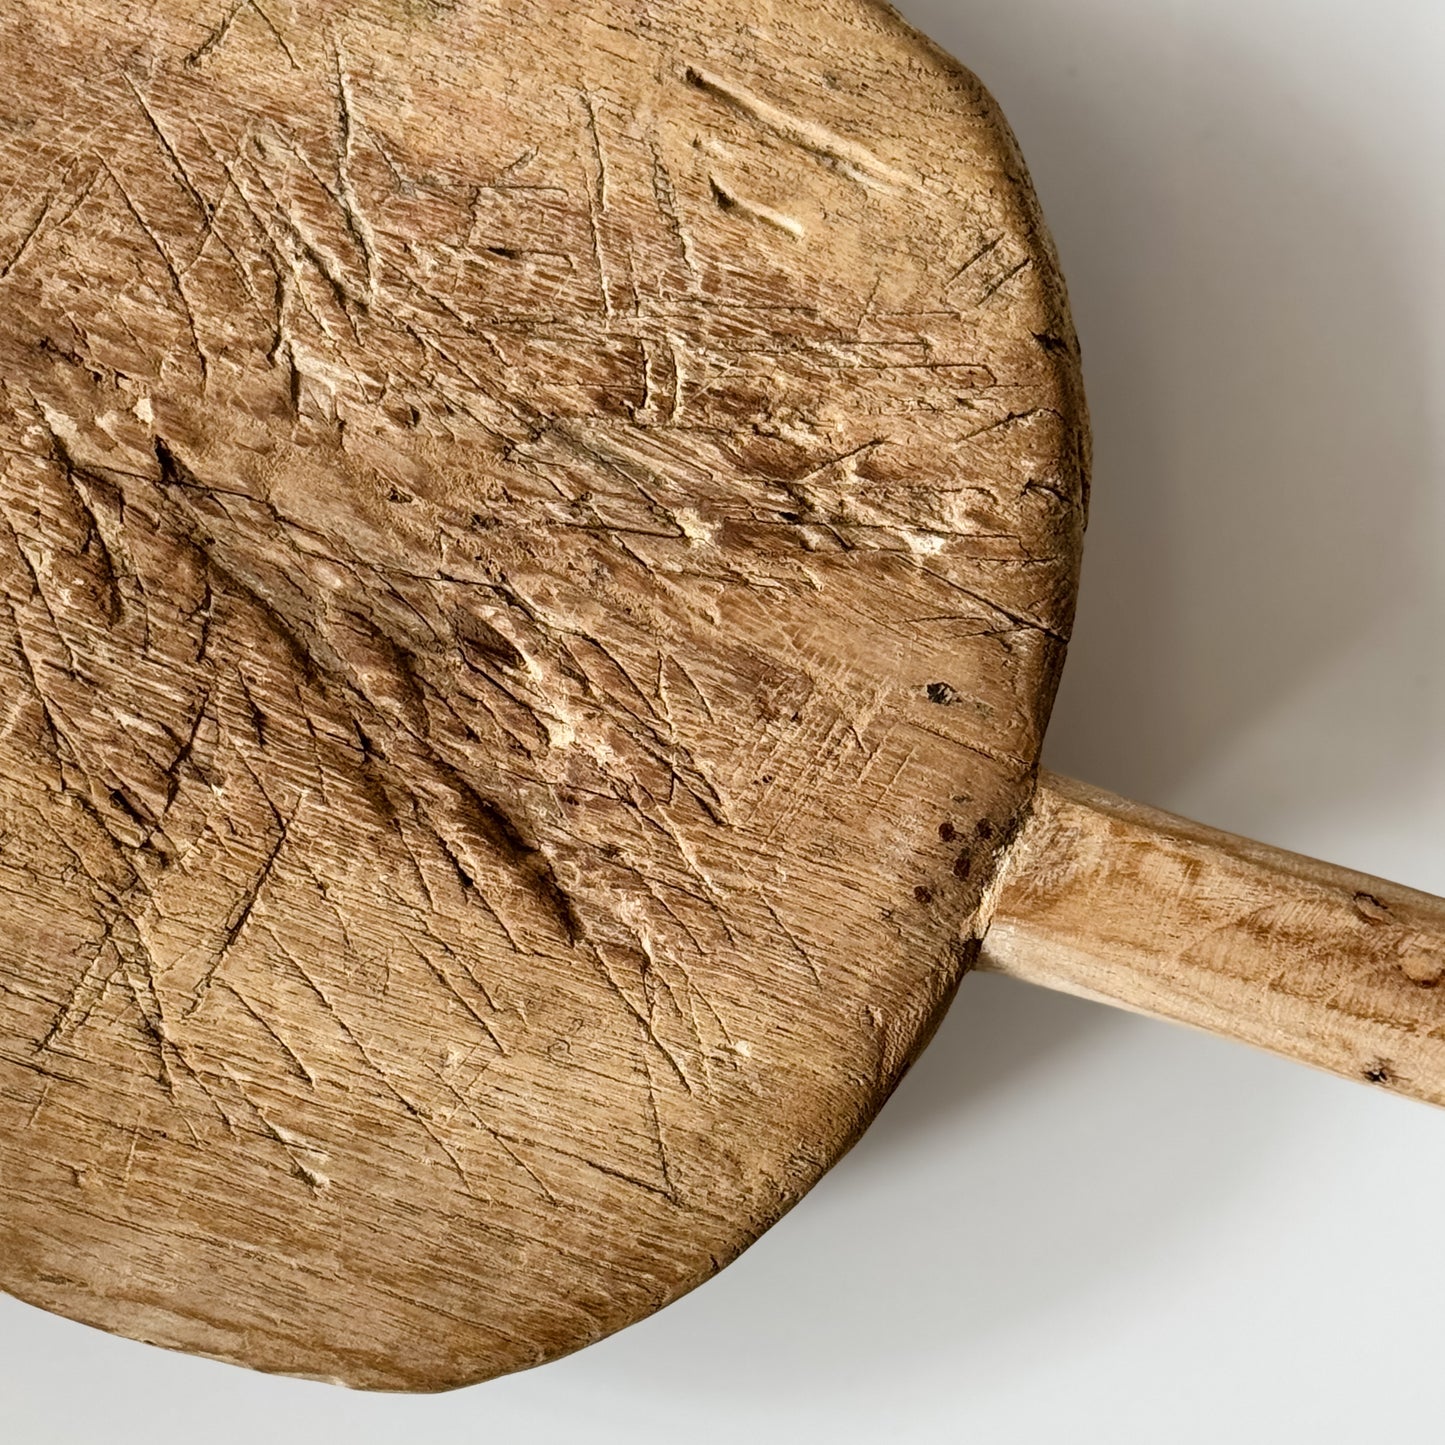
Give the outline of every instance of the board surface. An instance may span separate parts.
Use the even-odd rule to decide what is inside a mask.
[[[0,1049],[0,1285],[33,1303],[133,1336],[260,1367],[379,1388],[445,1388],[539,1362],[609,1333],[709,1277],[796,1201],[864,1128],[930,1032],[972,956],[996,853],[1027,801],[1073,608],[1088,459],[1077,352],[1054,259],[1012,138],[979,83],[874,3],[503,4],[498,1],[0,0]]]

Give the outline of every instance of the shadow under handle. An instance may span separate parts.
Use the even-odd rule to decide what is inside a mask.
[[[995,887],[995,904],[978,966],[1036,984],[1226,1035],[1328,1070],[1435,1104],[1445,1102],[1445,900],[1218,831],[1044,772],[1030,814],[1010,847]]]

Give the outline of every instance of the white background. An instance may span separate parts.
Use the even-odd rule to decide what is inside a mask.
[[[1445,894],[1445,203],[1445,9],[1434,0],[911,0],[904,12],[985,77],[1018,130],[1060,246],[1082,335],[1097,439],[1095,500],[1078,634],[1047,754],[1054,767],[1207,821]],[[561,1364],[449,1396],[403,1400],[267,1378],[122,1342],[0,1299],[0,1437],[26,1445],[305,1442],[681,1442],[980,1443],[1438,1442],[1445,1437],[1445,1115],[1185,1031],[979,977],[865,1142],[787,1219],[722,1277],[659,1316]]]

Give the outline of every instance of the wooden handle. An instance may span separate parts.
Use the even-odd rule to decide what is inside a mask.
[[[980,966],[1024,980],[1234,1037],[1325,1069],[1433,1103],[1445,1101],[1445,900],[1214,830],[1054,775],[1044,774],[1033,807],[1003,866]]]

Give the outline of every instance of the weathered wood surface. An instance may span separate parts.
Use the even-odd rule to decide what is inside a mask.
[[[1436,1104],[1445,1101],[1445,899],[1239,838],[1047,773],[996,883],[997,899],[981,953],[981,966],[1049,987],[1223,1034],[1376,1086]]]
[[[0,1284],[30,1301],[122,1333],[261,1367],[389,1388],[441,1388],[537,1362],[609,1333],[708,1277],[790,1206],[860,1133],[921,1045],[972,956],[995,853],[1026,802],[1072,610],[1087,464],[1076,349],[1053,259],[1012,138],[977,82],[868,0],[533,0],[0,0]]]

